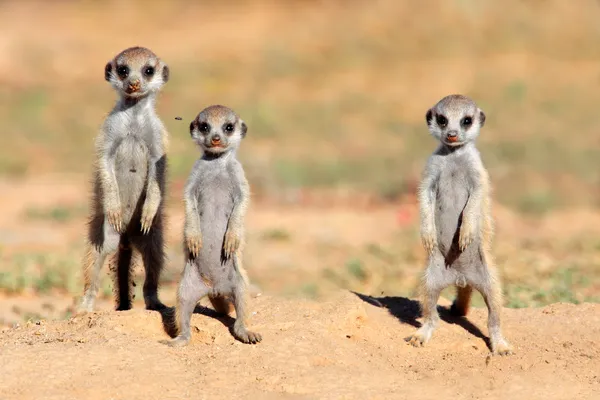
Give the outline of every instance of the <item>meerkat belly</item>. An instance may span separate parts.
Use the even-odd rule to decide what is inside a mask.
[[[217,287],[223,282],[227,281],[227,277],[233,272],[233,264],[231,259],[225,260],[223,256],[223,247],[225,235],[228,225],[229,219],[233,210],[233,200],[231,191],[224,187],[218,187],[203,191],[198,203],[198,210],[200,214],[200,220],[202,236],[202,247],[197,258],[202,275],[212,283],[213,287]]]
[[[459,171],[455,170],[451,170],[446,174],[442,174],[438,182],[436,201],[436,206],[435,221],[437,230],[438,242],[440,250],[443,254],[447,255],[451,248],[454,242],[458,242],[458,234],[460,227],[461,215],[469,197],[468,189],[464,182],[466,177]]]
[[[119,192],[122,210],[123,220],[127,224],[138,207],[141,207],[141,202],[146,184],[149,155],[148,150],[144,142],[133,136],[129,136],[123,139],[116,150],[115,159],[115,171]]]

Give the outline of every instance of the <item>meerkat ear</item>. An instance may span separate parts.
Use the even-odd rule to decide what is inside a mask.
[[[243,139],[246,136],[248,128],[247,127],[246,123],[243,121],[241,121],[241,135]]]
[[[112,63],[110,62],[106,64],[104,72],[104,76],[106,81],[110,81],[110,77],[112,72]]]
[[[163,66],[162,75],[163,83],[164,83],[168,82],[170,74],[170,72],[169,68],[166,64]]]
[[[428,125],[430,125],[433,117],[433,114],[432,109],[429,109],[426,114],[426,121]]]
[[[193,138],[195,138],[194,131],[196,124],[195,125],[195,120],[191,122],[190,125],[189,130],[190,128],[190,136]]]
[[[483,127],[485,123],[486,119],[486,116],[484,112],[480,109],[479,110],[479,115],[480,113],[479,119],[480,123],[480,127]]]

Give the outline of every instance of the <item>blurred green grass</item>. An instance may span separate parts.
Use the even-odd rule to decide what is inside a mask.
[[[597,59],[600,30],[592,16],[600,13],[595,2],[581,2],[575,11],[554,0],[551,6],[510,1],[511,13],[499,13],[501,7],[491,1],[444,1],[435,24],[427,23],[431,10],[410,2],[401,6],[385,1],[368,10],[359,2],[341,11],[335,2],[322,9],[323,16],[314,16],[317,5],[291,2],[287,14],[284,6],[265,7],[267,3],[237,2],[241,6],[264,8],[263,18],[290,18],[280,35],[260,34],[250,55],[241,50],[238,56],[189,52],[183,44],[170,50],[171,79],[158,102],[159,113],[171,133],[173,145],[170,156],[172,179],[185,179],[199,151],[190,145],[187,122],[209,103],[224,103],[236,109],[251,129],[241,151],[254,187],[274,192],[297,188],[346,187],[391,201],[410,190],[435,142],[427,133],[423,116],[427,108],[451,90],[472,95],[489,116],[480,141],[481,150],[492,175],[497,201],[521,212],[536,215],[562,207],[600,205],[599,138],[600,119],[595,109],[600,100],[599,75],[593,81],[578,76],[578,63]],[[76,171],[90,173],[94,136],[116,96],[99,74],[83,78],[86,84],[69,85],[69,77],[42,76],[56,61],[51,50],[36,42],[26,42],[18,56],[28,62],[27,69],[39,73],[30,83],[9,84],[0,88],[0,116],[4,122],[2,137],[8,139],[0,149],[0,174],[21,176],[42,171]],[[165,3],[143,11],[147,26],[176,11]],[[91,20],[87,30],[60,32],[83,46],[97,28]],[[417,72],[422,63],[424,71],[432,70],[431,64],[441,65],[436,73],[449,69],[447,91],[434,86],[444,79]],[[292,20],[294,9],[307,17],[303,24]],[[419,97],[402,89],[406,85],[419,91]],[[402,108],[411,104],[414,110],[408,118]],[[72,13],[94,6],[71,6]],[[111,45],[104,59],[120,50]],[[506,56],[508,69],[495,64]],[[536,71],[547,64],[552,72]],[[556,39],[554,28],[560,27],[561,37]],[[442,3],[429,0],[430,6]],[[336,15],[334,22],[325,16]],[[314,37],[304,34],[308,28]]]
[[[182,184],[200,152],[191,145],[188,124],[203,107],[220,102],[235,109],[250,127],[240,152],[254,196],[268,198],[295,198],[284,194],[305,190],[368,194],[384,201],[402,201],[403,196],[413,194],[427,156],[437,147],[427,131],[424,116],[428,107],[447,94],[459,92],[473,97],[488,116],[478,144],[492,179],[494,201],[520,213],[520,218],[533,219],[567,208],[600,206],[600,89],[600,6],[596,1],[582,0],[575,5],[557,0],[540,1],[440,0],[398,2],[386,0],[377,2],[291,2],[235,1],[236,13],[231,3],[211,3],[209,8],[179,1],[153,3],[129,2],[116,19],[106,7],[91,2],[38,4],[34,14],[26,1],[2,8],[6,46],[0,47],[0,116],[1,120],[0,177],[22,179],[52,173],[91,174],[94,138],[116,95],[102,77],[103,64],[124,47],[138,44],[150,47],[170,64],[171,78],[158,99],[157,110],[170,133],[169,180]],[[305,251],[320,255],[317,265],[306,266],[294,259],[275,262],[252,279],[272,291],[317,298],[333,287],[374,294],[383,293],[412,296],[424,260],[416,227],[407,227],[387,241],[361,247],[314,241]],[[521,242],[505,233],[496,254],[503,275],[507,307],[537,306],[557,301],[599,301],[599,244],[593,236],[564,234],[551,243],[534,237]],[[25,251],[1,258],[0,290],[16,293],[33,288],[36,292],[80,294],[80,261],[83,249],[79,245],[59,256]],[[82,219],[83,210],[57,206],[27,208],[23,223],[57,223],[66,225]],[[261,246],[298,246],[296,230],[274,227],[259,234]],[[103,296],[111,296],[112,280],[103,275]],[[173,270],[165,275],[165,283],[177,281]]]

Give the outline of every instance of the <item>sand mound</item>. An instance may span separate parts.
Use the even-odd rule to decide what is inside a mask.
[[[428,347],[414,349],[402,340],[417,326],[418,306],[410,299],[387,297],[378,299],[349,292],[342,292],[326,301],[292,300],[263,296],[252,299],[250,327],[263,334],[263,342],[257,345],[245,345],[233,339],[228,329],[232,318],[217,319],[210,311],[195,314],[192,321],[193,339],[187,348],[170,348],[162,343],[168,336],[163,329],[163,315],[138,309],[125,312],[99,312],[61,321],[42,322],[5,331],[0,340],[0,399],[135,399],[224,398],[363,399],[367,398],[424,399],[452,396],[456,398],[567,399],[600,399],[600,304],[555,304],[539,309],[504,309],[504,332],[515,348],[517,354],[507,357],[488,357],[485,309],[473,309],[467,319],[450,320],[442,311],[443,320]]]

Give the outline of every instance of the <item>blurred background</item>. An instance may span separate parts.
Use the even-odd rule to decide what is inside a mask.
[[[600,301],[600,3],[596,1],[523,0],[242,1],[79,1],[4,1],[0,3],[0,325],[9,325],[31,319],[68,317],[82,289],[81,269],[93,158],[93,140],[117,96],[103,77],[103,66],[122,49],[136,45],[148,47],[169,64],[172,76],[159,97],[157,109],[171,136],[168,212],[168,261],[161,293],[162,300],[173,305],[176,284],[182,267],[183,184],[199,152],[190,142],[188,124],[202,108],[215,103],[231,106],[247,122],[250,129],[239,153],[254,193],[247,219],[247,242],[244,260],[251,279],[265,294],[322,299],[339,287],[375,296],[413,296],[426,259],[418,234],[419,223],[415,191],[426,158],[437,146],[425,127],[425,111],[446,94],[463,93],[475,99],[488,117],[478,143],[494,186],[494,213],[497,229],[493,250],[502,276],[507,307],[526,307],[558,302]],[[111,276],[105,266],[98,309],[113,308]],[[142,268],[137,269],[136,308],[141,308]]]

